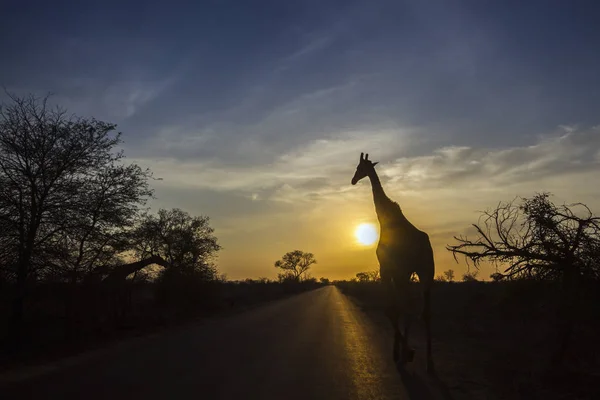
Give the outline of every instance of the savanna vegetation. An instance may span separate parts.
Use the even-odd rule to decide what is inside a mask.
[[[218,271],[215,258],[221,247],[206,215],[194,216],[180,209],[161,209],[151,214],[146,202],[153,197],[152,172],[126,160],[119,147],[122,142],[115,125],[94,119],[72,116],[62,109],[50,107],[46,98],[10,96],[10,103],[3,106],[0,112],[0,343],[0,361],[5,363],[51,353],[69,351],[130,332],[138,332],[273,299],[321,285],[317,281],[306,277],[308,270],[316,261],[312,254],[299,251],[288,253],[277,267],[285,271],[278,281],[260,280],[228,281]]]
[[[455,237],[456,242],[446,247],[457,257],[466,257],[470,267],[459,282],[454,282],[454,270],[449,270],[437,276],[432,293],[432,317],[434,348],[440,376],[458,397],[527,399],[590,398],[600,395],[600,352],[596,351],[596,341],[600,333],[600,220],[583,204],[555,205],[548,193],[533,196],[499,204],[495,209],[484,212],[478,223],[472,226],[472,235]],[[382,312],[385,301],[379,288],[378,277],[375,272],[358,273],[356,280],[335,282],[343,292],[351,296],[383,326],[389,325]],[[479,268],[484,261],[497,268],[487,281],[479,280]],[[410,295],[417,305],[414,311],[417,315],[422,303],[417,283],[413,283]]]

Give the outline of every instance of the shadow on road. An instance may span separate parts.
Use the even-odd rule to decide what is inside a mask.
[[[454,400],[448,388],[435,374],[426,379],[425,379],[414,371],[408,371],[401,365],[397,363],[396,367],[399,373],[408,395],[411,400],[434,400],[440,397],[434,394],[433,389],[438,389],[434,392],[440,393],[444,400]]]

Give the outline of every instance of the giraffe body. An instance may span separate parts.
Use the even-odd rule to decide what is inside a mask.
[[[435,271],[433,252],[429,237],[426,233],[418,229],[406,218],[398,204],[387,197],[383,189],[374,167],[378,163],[373,163],[361,154],[360,161],[352,181],[355,185],[361,178],[370,177],[375,207],[380,227],[380,237],[376,252],[380,267],[381,280],[387,305],[386,313],[392,324],[395,333],[394,340],[393,356],[396,361],[400,358],[399,351],[400,344],[402,344],[402,363],[412,361],[414,352],[408,345],[408,336],[410,325],[410,307],[409,284],[413,272],[418,275],[424,298],[423,318],[426,326],[427,340],[427,369],[433,373],[433,361],[431,353],[430,293]],[[404,316],[405,326],[403,335],[398,325],[400,315]]]

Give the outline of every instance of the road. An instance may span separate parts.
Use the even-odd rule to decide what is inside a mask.
[[[390,338],[333,285],[271,303],[239,314],[220,318],[139,339],[129,340],[112,347],[17,375],[0,377],[0,397],[4,399],[237,399],[410,399],[433,398],[434,392],[429,393],[419,373],[401,375],[390,358]]]

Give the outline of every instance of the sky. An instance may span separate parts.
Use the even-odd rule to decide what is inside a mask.
[[[361,151],[371,155],[388,196],[399,203],[408,219],[431,236],[438,274],[452,267],[460,275],[467,267],[456,263],[445,247],[477,221],[481,210],[492,208],[499,202],[548,190],[556,203],[584,202],[600,214],[600,2],[579,0],[490,0],[252,1],[206,0],[199,2],[159,1],[3,1],[0,5],[3,22],[0,26],[0,84],[14,94],[53,94],[52,100],[72,113],[118,124],[127,160],[149,168],[162,180],[153,182],[156,198],[151,203],[152,209],[178,207],[194,215],[208,215],[223,248],[218,259],[219,269],[231,279],[276,277],[275,261],[288,251],[298,249],[314,253],[318,263],[312,269],[313,277],[350,278],[358,272],[378,269],[374,246],[357,245],[353,232],[359,223],[377,223],[369,181],[350,185]],[[492,270],[484,268],[479,276],[486,278]]]

